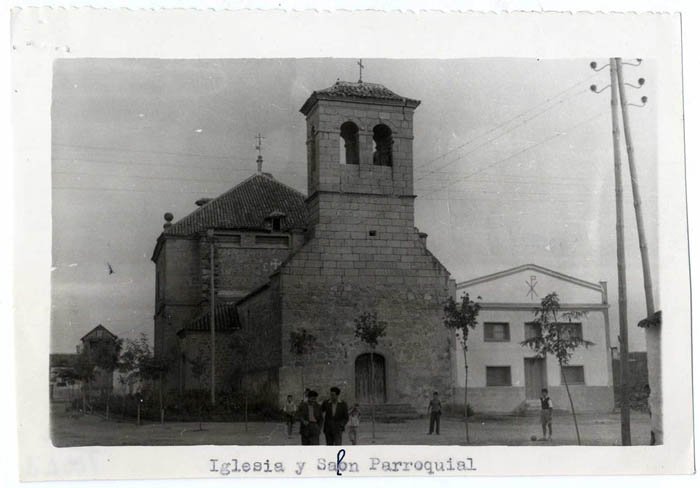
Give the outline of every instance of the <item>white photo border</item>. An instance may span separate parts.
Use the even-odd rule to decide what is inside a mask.
[[[462,58],[472,57],[603,58],[611,56],[654,58],[658,66],[659,142],[659,287],[666,334],[662,343],[664,415],[664,446],[617,447],[501,447],[489,446],[447,447],[415,446],[359,446],[348,453],[364,467],[359,476],[388,475],[367,470],[371,456],[392,460],[472,458],[476,469],[471,475],[649,474],[686,473],[693,471],[693,439],[690,308],[681,67],[680,16],[676,14],[510,13],[372,12],[156,10],[124,10],[28,8],[12,12],[12,116],[14,132],[14,171],[16,222],[14,267],[15,345],[20,477],[24,480],[71,479],[145,479],[221,477],[209,471],[210,458],[280,459],[287,468],[283,476],[293,476],[297,460],[313,466],[317,457],[335,458],[334,448],[310,447],[304,450],[265,446],[120,447],[54,448],[50,441],[47,393],[50,309],[51,229],[51,181],[50,122],[52,64],[55,59],[92,57],[127,58],[251,58],[307,57]],[[346,43],[345,32],[361,32],[353,44]],[[308,469],[301,476],[329,476]],[[507,449],[509,465],[498,462]],[[276,33],[293,33],[280,42]],[[390,476],[426,475],[418,471]],[[411,34],[398,41],[396,32]],[[261,39],[260,32],[271,33]]]

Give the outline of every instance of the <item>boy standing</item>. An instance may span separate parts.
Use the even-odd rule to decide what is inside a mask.
[[[349,410],[349,424],[348,435],[353,446],[357,444],[357,436],[360,423],[360,412],[359,403],[355,403],[353,407]]]
[[[286,419],[288,438],[292,438],[292,432],[295,416],[298,407],[294,404],[292,395],[288,395],[284,408]]]
[[[548,394],[548,390],[544,387],[541,391],[541,395],[540,399],[541,403],[541,421],[543,436],[543,440],[552,440],[552,418],[553,404],[551,399]],[[547,437],[547,428],[549,433],[549,437]]]
[[[428,414],[430,415],[430,419],[429,430],[428,435],[431,435],[435,429],[436,435],[439,435],[440,426],[441,404],[437,390],[433,393],[433,397],[429,403],[428,408]]]

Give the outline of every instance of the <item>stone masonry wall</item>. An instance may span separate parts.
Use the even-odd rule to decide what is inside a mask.
[[[173,363],[165,380],[168,388],[178,388],[178,371],[181,354],[192,348],[190,338],[181,343],[176,334],[181,329],[187,327],[194,318],[208,310],[210,276],[209,243],[205,237],[199,239],[167,238],[156,264],[157,275],[161,278],[160,299],[156,298],[156,313],[154,319],[154,348],[158,357],[169,357]],[[255,235],[274,235],[266,232],[240,232],[234,236],[217,236],[215,253],[215,282],[218,302],[231,302],[244,296],[267,281],[270,275],[287,257],[300,235],[280,234],[288,237],[290,245],[286,248],[256,243]],[[194,385],[192,378],[184,384]]]
[[[410,403],[423,410],[431,391],[438,390],[444,395],[451,395],[450,345],[454,340],[442,323],[443,305],[450,295],[449,273],[429,251],[413,225],[413,198],[395,196],[325,193],[321,192],[311,199],[308,207],[318,209],[318,222],[314,230],[314,237],[281,269],[282,317],[284,328],[282,335],[283,366],[280,372],[280,395],[300,390],[300,374],[287,345],[289,329],[305,327],[319,337],[319,346],[305,363],[306,383],[324,390],[336,384],[344,391],[346,399],[354,400],[354,362],[357,355],[369,351],[354,338],[354,318],[364,311],[374,312],[388,324],[387,334],[377,351],[385,357],[388,403]]]
[[[268,281],[269,277],[288,256],[292,247],[292,236],[288,234],[273,234],[262,232],[240,232],[235,234],[236,240],[231,236],[218,237],[215,246],[215,284],[217,291],[217,297],[227,301],[233,301],[243,297]],[[200,243],[200,267],[202,274],[202,300],[209,301],[209,244],[204,238]],[[279,247],[267,244],[256,243],[256,236],[273,236],[286,237],[288,241],[288,247]]]
[[[413,195],[412,141],[413,137],[413,109],[402,106],[323,101],[317,105],[307,117],[307,146],[309,150],[308,195],[312,196],[318,191],[371,193],[382,194]],[[392,150],[393,158],[393,167],[373,166],[373,128],[380,124],[386,125],[391,129],[393,142]],[[349,121],[355,123],[359,129],[359,165],[340,164],[340,151],[343,146],[340,136],[340,128],[342,124]]]
[[[273,277],[265,288],[248,296],[240,302],[237,307],[240,320],[247,346],[245,358],[238,358],[243,361],[242,369],[248,378],[248,387],[257,391],[272,390],[276,393],[278,388],[277,381],[277,371],[281,364],[282,358],[282,333],[280,313],[282,304],[276,299],[280,292],[279,281],[278,277]]]
[[[442,323],[442,304],[445,297],[439,289],[428,287],[396,287],[385,282],[381,284],[369,280],[365,284],[361,278],[344,280],[328,277],[319,277],[301,282],[296,278],[287,275],[283,278],[284,330],[282,337],[283,366],[280,370],[280,399],[287,394],[302,395],[301,371],[289,349],[288,331],[304,327],[317,337],[318,342],[313,352],[304,359],[304,386],[315,389],[325,396],[331,386],[339,386],[346,401],[355,401],[355,361],[360,354],[371,352],[369,348],[354,337],[355,324],[353,319],[363,312],[375,312],[379,320],[387,322],[386,336],[381,338],[375,352],[385,357],[387,403],[407,403],[422,411],[434,390],[440,391],[444,400],[449,401],[451,390],[450,356],[453,352],[454,345],[452,337]]]
[[[198,254],[198,241],[188,239],[166,238],[156,264],[157,274],[161,280],[159,288],[161,296],[157,301],[154,322],[155,341],[154,348],[157,357],[172,359],[173,364],[165,378],[165,384],[168,389],[177,388],[178,382],[176,362],[179,355],[180,344],[176,333],[198,314],[201,300],[201,284]]]
[[[201,389],[209,389],[211,384],[211,336],[209,331],[190,331],[180,340],[181,352],[184,357],[182,367],[185,371],[174,371],[182,375],[184,390]],[[217,391],[231,391],[235,386],[236,379],[235,372],[235,358],[231,348],[232,332],[223,332],[217,331],[216,338],[216,364],[215,379]],[[203,360],[204,372],[199,379],[192,370],[192,361],[197,361],[199,357]],[[183,357],[179,358],[182,362]]]

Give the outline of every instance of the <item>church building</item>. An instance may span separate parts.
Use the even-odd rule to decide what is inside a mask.
[[[433,391],[439,391],[447,401],[451,393],[456,338],[443,326],[443,304],[456,292],[449,273],[427,248],[427,238],[414,225],[413,152],[413,114],[421,102],[398,95],[380,84],[338,81],[330,88],[313,92],[300,109],[306,120],[308,197],[260,172],[212,201],[200,202],[200,209],[172,224],[170,214],[152,257],[156,265],[156,310],[155,319],[156,355],[171,358],[170,386],[179,388],[208,387],[208,373],[193,378],[191,362],[209,354],[210,316],[215,318],[217,388],[241,375],[247,385],[280,401],[290,393],[299,398],[305,386],[323,392],[337,385],[346,401],[367,403],[371,392],[378,403],[409,405],[422,411]],[[386,324],[386,333],[373,351],[355,337],[355,319],[367,311]],[[291,351],[290,334],[305,330],[318,339],[313,350],[301,360]],[[245,361],[233,344],[236,333],[246,338]],[[215,303],[211,306],[210,273],[214,273]]]

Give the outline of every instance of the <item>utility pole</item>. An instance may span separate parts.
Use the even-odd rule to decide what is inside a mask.
[[[624,217],[619,124],[618,115],[618,88],[619,80],[617,74],[617,60],[611,57],[610,62],[611,92],[611,107],[614,161],[615,198],[616,214],[616,232],[617,254],[618,285],[619,339],[620,354],[621,412],[621,429],[622,445],[631,445],[629,390],[628,334],[627,308],[626,265],[624,241]]]
[[[619,58],[610,58],[608,66],[610,71],[610,85],[598,90],[595,84],[590,87],[594,93],[601,93],[610,86],[611,92],[611,110],[613,146],[616,218],[616,242],[617,254],[619,333],[618,338],[620,362],[620,392],[621,430],[622,445],[631,445],[629,390],[630,373],[629,368],[629,351],[627,307],[626,266],[624,235],[624,215],[619,123],[618,114],[619,100],[618,95],[621,89],[621,80],[619,76]],[[597,68],[596,62],[591,62],[590,67],[595,71],[600,71],[606,67]]]
[[[615,58],[617,71],[618,85],[622,110],[623,123],[628,159],[636,220],[638,233],[639,245],[641,253],[644,285],[646,304],[647,318],[651,319],[655,312],[647,244],[644,224],[642,215],[641,200],[639,193],[637,173],[628,115],[628,105],[624,85],[624,80],[622,66],[622,62],[620,58]],[[640,86],[645,83],[642,77],[639,81]],[[642,98],[644,103],[646,98]]]
[[[209,229],[207,232],[210,244],[210,323],[211,345],[211,402],[212,406],[215,406],[215,372],[216,360],[215,350],[216,348],[215,337],[215,262],[214,255],[215,251],[214,240],[214,233],[213,229]]]
[[[623,65],[639,66],[643,60],[637,59],[635,64],[622,62],[620,58],[616,58],[618,81],[621,103],[624,129],[637,227],[642,266],[646,306],[646,318],[642,322],[648,322],[645,333],[647,344],[648,370],[648,380],[651,390],[651,394],[648,400],[652,423],[652,443],[663,443],[663,436],[661,384],[660,343],[661,339],[660,332],[661,325],[660,318],[655,309],[646,235],[641,206],[641,197],[639,192],[637,172],[628,114],[628,106],[640,107],[645,105],[647,100],[646,96],[641,97],[642,105],[628,103],[625,90],[625,85],[638,89],[645,84],[644,78],[638,78],[638,85],[629,84],[624,82]]]

